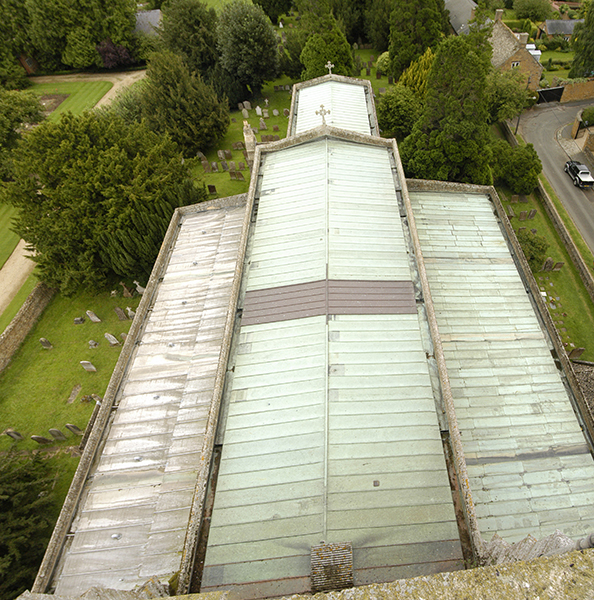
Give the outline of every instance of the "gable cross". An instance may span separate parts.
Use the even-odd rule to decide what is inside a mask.
[[[335,65],[331,63],[330,59],[326,64],[325,67],[328,71],[331,76],[332,73],[332,69]]]
[[[316,111],[316,115],[318,115],[322,116],[322,120],[324,125],[326,124],[325,117],[328,113],[329,115],[331,111],[325,109],[323,104],[320,105],[320,110]]]

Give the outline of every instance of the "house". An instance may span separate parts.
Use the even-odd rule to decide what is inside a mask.
[[[472,0],[445,0],[445,7],[449,12],[450,23],[452,28],[457,35],[464,35],[469,33],[469,22],[475,18],[475,11],[478,5]]]
[[[142,33],[149,36],[153,36],[158,35],[158,30],[161,24],[161,19],[162,17],[160,9],[155,9],[153,10],[141,10],[136,13],[136,24],[134,30],[137,33]]]
[[[535,49],[528,48],[528,33],[515,34],[502,20],[503,9],[496,9],[496,16],[490,40],[493,50],[491,61],[493,67],[501,71],[517,70],[524,75],[528,88],[534,91],[538,89],[544,67],[534,55]]]
[[[546,20],[538,27],[538,39],[550,39],[556,36],[562,36],[566,41],[570,41],[574,32],[575,26],[579,23],[583,23],[585,19],[576,19],[572,20],[567,19],[563,20]]]

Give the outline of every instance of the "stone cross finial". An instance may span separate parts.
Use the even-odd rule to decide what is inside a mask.
[[[320,110],[316,111],[316,115],[318,115],[322,116],[322,120],[324,125],[326,124],[325,117],[328,113],[329,115],[331,111],[325,109],[323,104],[320,105]]]
[[[326,68],[328,69],[330,76],[332,73],[332,69],[335,65],[331,63],[330,59],[326,64],[325,67]]]

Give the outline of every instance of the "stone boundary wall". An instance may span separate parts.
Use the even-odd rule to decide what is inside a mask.
[[[32,593],[44,594],[49,586],[67,540],[67,535],[77,511],[85,483],[96,460],[100,454],[104,439],[104,434],[109,430],[108,426],[117,395],[148,319],[159,287],[160,280],[166,268],[184,216],[196,212],[228,206],[240,205],[244,199],[244,195],[222,198],[176,209],[171,220],[159,253],[129,332],[117,362],[80,460],[54,529],[36,578],[31,590]]]
[[[44,283],[40,282],[34,288],[21,307],[16,315],[0,336],[0,373],[2,373],[33,327],[54,295],[56,290],[47,287]]]
[[[586,82],[573,83],[565,85],[561,98],[560,103],[563,103],[588,99],[594,98],[594,78]]]

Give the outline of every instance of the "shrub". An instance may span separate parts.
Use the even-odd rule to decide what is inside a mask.
[[[389,53],[390,52],[386,51],[379,56],[376,63],[376,67],[379,72],[384,73],[388,73],[390,65],[390,58]]]
[[[536,272],[540,270],[545,260],[548,247],[548,243],[544,237],[537,234],[534,234],[526,229],[522,229],[517,232],[517,237],[527,261],[532,271]]]
[[[542,165],[536,152],[531,144],[512,148],[508,143],[498,139],[493,145],[493,161],[492,166],[494,179],[504,182],[510,188],[513,193],[522,194],[530,194],[538,184],[538,176],[542,169]]]
[[[594,106],[590,106],[583,111],[582,116],[582,122],[586,125],[594,125]]]

